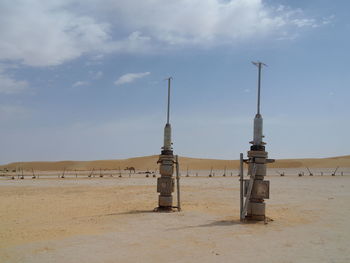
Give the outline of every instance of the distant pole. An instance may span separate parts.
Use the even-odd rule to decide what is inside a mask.
[[[243,208],[243,153],[240,153],[240,219],[242,222],[243,218],[243,214],[242,216]]]

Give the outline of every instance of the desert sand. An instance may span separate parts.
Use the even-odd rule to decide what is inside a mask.
[[[0,262],[129,262],[270,262],[274,263],[309,262],[325,262],[345,263],[350,262],[350,229],[348,225],[350,213],[350,167],[343,166],[344,176],[319,175],[298,177],[299,168],[282,169],[287,173],[284,177],[278,176],[275,168],[269,169],[269,175],[265,178],[271,181],[270,199],[266,200],[267,206],[267,216],[274,221],[267,223],[239,223],[239,182],[237,176],[224,176],[207,177],[209,171],[201,170],[197,178],[192,170],[190,177],[181,177],[182,211],[171,213],[157,213],[152,211],[157,205],[156,178],[139,175],[116,177],[90,178],[84,177],[60,179],[52,178],[13,180],[4,177],[0,181]],[[333,164],[328,170],[318,167],[318,171],[332,171]]]
[[[21,168],[29,170],[33,169],[38,170],[55,171],[67,169],[68,170],[79,170],[104,169],[123,169],[127,167],[134,167],[138,170],[155,170],[159,167],[157,165],[158,155],[147,156],[117,160],[76,161],[43,162],[17,162],[8,164],[0,165],[1,170],[6,168],[10,170]],[[269,165],[270,168],[336,168],[337,166],[346,167],[350,167],[350,155],[344,156],[326,158],[304,159],[278,159],[276,162]],[[180,155],[179,160],[183,169],[198,170],[203,170],[218,169],[222,170],[226,167],[228,169],[238,169],[239,165],[239,160],[228,160],[210,159],[181,157]]]

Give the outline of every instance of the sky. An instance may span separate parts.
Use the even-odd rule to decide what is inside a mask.
[[[261,112],[264,119],[264,131],[266,146],[270,158],[313,158],[349,155],[350,75],[349,70],[350,48],[350,2],[346,0],[161,0],[1,0],[0,8],[0,164],[18,161],[37,161],[116,159],[159,154],[163,139],[163,130],[166,118],[167,85],[166,78],[172,76],[171,105],[170,121],[172,125],[174,153],[183,156],[205,158],[238,159],[240,152],[247,153],[253,133],[253,120],[256,110],[257,68],[250,62],[261,61],[268,65],[262,72]]]

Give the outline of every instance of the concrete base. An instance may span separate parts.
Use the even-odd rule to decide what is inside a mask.
[[[172,195],[166,195],[168,196],[160,195],[159,196],[159,201],[158,203],[159,207],[172,207],[173,205],[173,199]]]
[[[262,202],[257,203],[253,202],[249,202],[248,207],[247,215],[246,218],[247,220],[264,221],[265,219],[265,203],[260,203]]]
[[[172,207],[168,207],[167,205],[167,207],[161,206],[158,207],[157,207],[152,211],[157,212],[163,212],[167,213],[169,212],[173,212],[178,211]]]

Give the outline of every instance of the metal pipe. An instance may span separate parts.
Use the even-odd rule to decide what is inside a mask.
[[[258,67],[258,89],[257,106],[257,113],[259,116],[260,112],[260,97],[261,81],[261,72],[262,66],[267,66],[267,65],[263,63],[258,61],[259,62],[252,62],[254,65]]]
[[[168,97],[167,112],[167,124],[169,124],[170,114],[170,95],[171,81],[172,77],[169,77],[168,80]]]
[[[242,215],[243,209],[243,170],[244,172],[243,167],[244,169],[243,164],[243,153],[240,153],[240,219],[242,222],[243,218],[243,213]]]
[[[181,211],[180,193],[180,182],[179,167],[178,156],[177,154],[175,158],[176,164],[176,173],[177,189],[177,205],[178,211]]]
[[[258,96],[257,101],[258,99],[257,104],[257,114],[260,114],[260,96],[261,80],[261,68],[262,64],[260,61],[258,64],[259,71],[258,69]]]

